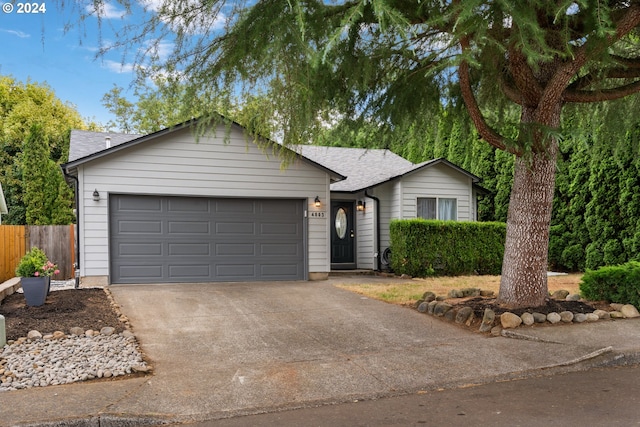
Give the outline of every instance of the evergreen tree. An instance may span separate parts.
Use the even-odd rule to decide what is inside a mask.
[[[39,133],[48,145],[46,151],[50,159],[57,165],[68,160],[69,140],[70,129],[86,129],[87,127],[75,109],[56,98],[54,92],[47,86],[29,82],[23,83],[7,76],[0,76],[0,177],[10,213],[2,218],[4,224],[27,224],[27,215],[24,176],[22,152],[25,142],[30,136],[34,122],[39,124]],[[68,197],[64,204],[69,206],[74,202],[70,191],[63,191],[64,197]],[[36,201],[30,199],[32,213],[45,207],[36,207]],[[50,165],[43,161],[40,165],[46,170]],[[67,208],[61,215],[68,218]],[[91,124],[91,128],[96,128],[96,124]],[[44,170],[36,172],[44,174]]]

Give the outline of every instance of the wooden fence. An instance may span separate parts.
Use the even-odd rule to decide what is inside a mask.
[[[75,246],[74,225],[42,226],[0,225],[0,283],[15,276],[15,270],[22,256],[33,247],[37,247],[43,250],[52,262],[58,265],[61,274],[53,276],[53,280],[62,280],[74,278]]]

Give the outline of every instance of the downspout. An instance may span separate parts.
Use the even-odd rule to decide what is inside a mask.
[[[376,212],[376,244],[377,248],[376,259],[377,267],[376,271],[381,271],[381,231],[380,208],[380,199],[375,196],[371,195],[367,193],[368,189],[365,189],[364,193],[365,197],[375,200]]]
[[[65,178],[69,178],[75,181],[74,187],[74,191],[76,210],[76,241],[75,256],[76,258],[74,275],[75,277],[75,288],[78,289],[80,276],[79,277],[80,265],[80,230],[79,221],[80,215],[79,190],[79,181],[77,177],[72,175],[68,174],[64,168],[61,168],[65,177]]]

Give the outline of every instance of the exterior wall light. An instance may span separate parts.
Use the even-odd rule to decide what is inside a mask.
[[[316,195],[314,202],[315,207],[320,208],[321,206],[321,202],[318,195],[317,197]]]
[[[97,202],[98,201],[100,200],[100,195],[97,189],[95,189],[92,196],[93,196],[93,200]]]
[[[366,208],[366,202],[359,200],[357,203],[357,211],[359,211],[364,212]]]

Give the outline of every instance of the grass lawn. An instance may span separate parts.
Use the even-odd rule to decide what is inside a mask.
[[[372,298],[400,305],[412,305],[427,291],[431,291],[438,295],[446,296],[451,289],[474,288],[479,288],[483,290],[493,290],[497,295],[499,288],[500,276],[457,276],[455,277],[441,277],[421,279],[415,279],[401,283],[390,283],[379,283],[337,284],[338,287]],[[571,275],[551,276],[547,279],[550,293],[563,288],[573,294],[579,293],[579,284],[583,274],[569,274]]]

